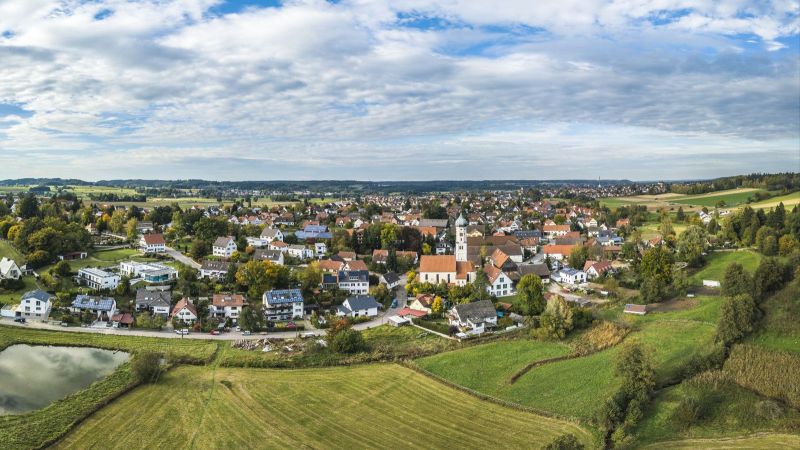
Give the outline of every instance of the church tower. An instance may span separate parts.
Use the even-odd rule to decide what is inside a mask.
[[[460,214],[455,223],[456,232],[455,243],[455,253],[456,261],[467,261],[467,220]]]

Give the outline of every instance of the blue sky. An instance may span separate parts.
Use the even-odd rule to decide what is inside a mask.
[[[367,179],[371,180],[624,178],[640,180],[702,178],[760,171],[800,171],[800,41],[797,2],[730,0],[598,0],[564,1],[401,0],[385,2],[352,0],[234,1],[204,0],[0,0],[0,178],[31,176],[77,177],[91,180],[117,178],[296,179]]]

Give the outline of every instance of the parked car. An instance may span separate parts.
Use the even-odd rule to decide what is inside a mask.
[[[247,330],[243,331],[242,330],[242,335],[245,336],[249,336],[251,335],[251,331]]]
[[[210,334],[215,336],[220,334],[218,330],[211,330]]]
[[[189,330],[187,329],[182,329],[178,330],[175,330],[175,333],[181,335],[187,335],[189,334]]]
[[[14,322],[21,323],[26,323],[26,319],[22,317],[16,317],[14,320]]]
[[[292,329],[296,328],[296,324],[295,323],[290,321],[286,324],[286,328]]]
[[[391,304],[390,307],[391,308],[397,308],[398,304],[397,299],[394,299]]]

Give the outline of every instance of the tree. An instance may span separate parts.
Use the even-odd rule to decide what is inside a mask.
[[[39,204],[37,199],[35,195],[30,193],[22,197],[19,202],[17,210],[20,217],[24,219],[27,219],[38,216],[39,212]]]
[[[194,239],[192,242],[191,247],[189,252],[194,259],[201,259],[206,256],[211,252],[211,246],[208,241],[200,239]]]
[[[520,279],[517,286],[517,296],[526,315],[540,315],[545,308],[546,304],[543,293],[543,285],[539,276],[535,274],[527,274]]]
[[[431,305],[431,310],[433,314],[441,314],[443,311],[443,301],[441,297],[436,295]]]
[[[777,238],[773,228],[766,226],[762,226],[756,231],[755,244],[759,251],[765,255],[772,256],[776,254],[778,249],[777,242]]]
[[[162,371],[161,362],[162,356],[156,353],[144,351],[135,355],[132,362],[132,368],[138,379],[143,383],[153,383],[157,382]]]
[[[741,294],[733,297],[725,297],[721,309],[719,322],[717,327],[716,340],[726,345],[733,343],[744,337],[752,331],[756,316],[757,311],[755,302],[751,296],[746,294]]]
[[[66,261],[62,260],[53,267],[53,273],[54,273],[62,277],[66,277],[70,275],[71,271],[71,265]]]
[[[780,263],[774,258],[765,258],[760,263],[753,276],[753,292],[757,301],[762,301],[766,296],[769,293],[779,289],[783,283],[783,268]]]
[[[683,209],[682,206],[680,206],[676,214],[676,220],[677,222],[681,222],[685,221],[686,217]]]
[[[572,312],[565,300],[559,296],[555,296],[550,298],[544,311],[541,316],[541,325],[540,329],[543,337],[552,338],[563,339],[566,335],[573,327]]]
[[[800,247],[797,240],[791,234],[787,234],[780,237],[778,244],[778,251],[781,256],[788,256],[793,252]]]
[[[651,248],[645,252],[639,265],[639,274],[643,279],[652,278],[658,279],[663,286],[668,286],[671,282],[673,258],[672,254],[664,245]]]
[[[588,257],[588,248],[582,245],[579,245],[573,248],[569,256],[569,264],[570,266],[579,270],[582,269]]]
[[[127,239],[131,242],[136,242],[138,235],[138,221],[136,218],[132,218],[127,221],[125,226],[126,234]]]
[[[313,261],[305,268],[300,273],[300,288],[303,294],[307,298],[309,298],[312,292],[320,286],[322,276],[322,272],[317,261]]]
[[[751,277],[745,270],[741,264],[735,262],[728,265],[722,282],[721,291],[722,295],[730,297],[746,294],[752,294],[753,282]]]
[[[361,351],[366,347],[361,333],[352,329],[352,326],[348,320],[344,318],[332,321],[327,331],[326,339],[331,350],[338,353],[352,354]]]
[[[582,450],[585,448],[583,444],[580,443],[575,435],[571,434],[565,434],[559,436],[554,439],[549,443],[542,447],[542,450]]]
[[[272,287],[269,270],[270,262],[266,261],[260,261],[252,260],[239,267],[235,277],[238,284],[247,288],[247,293],[250,298],[260,298],[264,292],[268,290]]]
[[[489,283],[487,274],[485,272],[482,268],[478,268],[476,272],[476,279],[472,284],[473,292],[473,296],[472,301],[479,301],[488,299],[489,295],[487,289]]]
[[[704,254],[707,248],[708,236],[706,229],[696,225],[689,225],[686,230],[681,233],[677,241],[677,250],[679,257],[691,267],[700,267],[704,262]]]

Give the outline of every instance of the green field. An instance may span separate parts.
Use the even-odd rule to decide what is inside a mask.
[[[800,448],[800,435],[795,435],[780,433],[760,433],[750,436],[710,439],[690,439],[679,441],[660,442],[656,444],[649,445],[644,448],[663,449],[686,449],[686,450],[702,448],[708,450],[748,450],[763,449],[767,450],[782,449],[795,449]]]
[[[419,366],[446,379],[459,385],[466,386],[477,391],[493,395],[498,395],[498,389],[504,386],[511,376],[529,363],[542,360],[566,355],[570,353],[570,348],[565,344],[554,342],[545,342],[526,339],[521,340],[505,340],[435,355],[417,360]]]
[[[0,260],[4,257],[15,260],[19,266],[20,265],[24,264],[24,259],[20,253],[12,246],[10,242],[4,239],[0,239]]]
[[[800,353],[800,280],[796,280],[761,303],[760,308],[764,313],[760,330],[748,337],[747,342],[773,349],[790,351]]]
[[[800,191],[793,193],[768,199],[763,201],[750,204],[751,207],[755,209],[770,209],[775,207],[782,202],[787,210],[791,210],[796,205],[800,204]]]
[[[700,195],[681,197],[668,200],[672,203],[685,204],[695,206],[703,206],[711,208],[716,206],[718,202],[723,201],[726,207],[736,206],[745,203],[758,192],[767,192],[763,190],[745,189],[732,189],[734,190],[722,191]]]
[[[24,288],[12,292],[8,292],[0,291],[0,304],[18,304],[22,295],[26,292],[37,288],[38,286],[36,280],[32,277],[23,277],[23,281],[25,285]]]
[[[57,448],[225,448],[418,448],[422,449],[453,448],[454,442],[461,448],[524,448],[537,447],[564,433],[574,433],[589,447],[592,441],[589,433],[573,423],[543,417],[483,401],[400,366],[387,364],[308,370],[221,369],[211,370],[201,367],[181,367],[172,371],[157,384],[138,388],[92,416],[67,435]]]
[[[723,251],[710,253],[706,259],[706,265],[696,272],[690,275],[689,280],[694,284],[698,285],[702,284],[702,280],[711,280],[722,281],[726,270],[729,264],[735,262],[740,264],[748,271],[752,274],[754,272],[762,258],[761,253],[746,250],[740,251]]]

